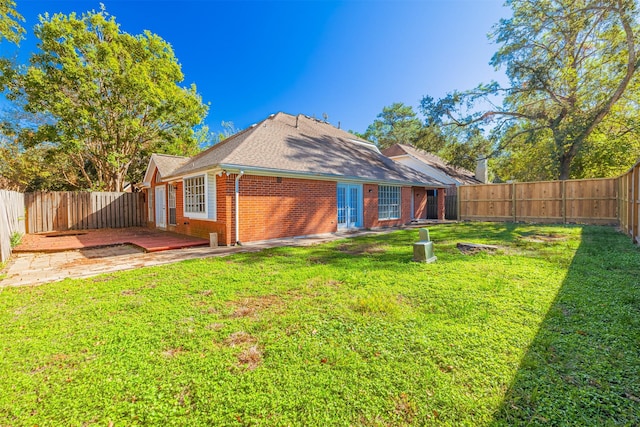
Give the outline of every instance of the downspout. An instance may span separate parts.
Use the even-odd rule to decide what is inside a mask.
[[[235,179],[235,229],[236,245],[241,245],[239,237],[239,182],[240,178],[244,175],[244,171],[240,170]]]

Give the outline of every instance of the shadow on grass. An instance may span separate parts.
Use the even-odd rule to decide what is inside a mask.
[[[397,268],[397,264],[407,264],[412,263],[413,252],[413,243],[419,240],[417,228],[403,230],[344,239],[305,248],[308,262],[312,264],[327,264],[335,267],[348,269],[353,267],[352,259],[365,257],[369,259],[381,268]],[[440,253],[453,250],[457,252],[455,248],[456,243],[461,241],[460,234],[464,234],[466,241],[492,243],[514,243],[522,236],[518,231],[522,227],[517,224],[487,223],[465,224],[449,224],[430,227],[431,232],[430,236],[436,246],[436,251]],[[287,262],[286,258],[290,255],[292,263],[296,263],[297,254],[295,248],[287,247],[281,247],[263,250],[259,252],[245,253],[236,256],[237,262],[248,265],[263,263],[264,257],[283,257],[282,262]]]
[[[503,403],[494,416],[494,425],[640,425],[640,268],[640,251],[624,236],[607,227],[584,227],[580,245],[570,266],[566,277],[536,336],[522,360],[517,373],[505,396]]]

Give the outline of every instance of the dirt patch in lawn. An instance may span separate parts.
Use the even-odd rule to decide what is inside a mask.
[[[238,331],[231,334],[225,339],[224,343],[231,347],[235,347],[247,344],[252,344],[256,342],[256,338],[246,332],[242,331]]]
[[[255,369],[261,364],[263,357],[262,352],[256,344],[240,352],[237,357],[238,364],[245,369],[251,371]]]
[[[388,249],[388,245],[377,243],[360,243],[348,242],[336,246],[336,250],[340,251],[340,252],[352,255],[374,254],[385,253]]]
[[[164,357],[169,358],[177,357],[181,354],[186,352],[181,346],[180,347],[174,348],[170,348],[165,350],[161,353]]]
[[[538,234],[535,233],[531,234],[523,234],[520,239],[527,242],[540,243],[549,243],[553,242],[564,241],[568,239],[568,236],[563,234],[549,233],[551,234]]]
[[[494,253],[500,249],[504,249],[499,246],[464,242],[459,242],[456,246],[458,250],[462,253],[466,255],[474,254],[482,252],[489,253]]]
[[[275,295],[268,295],[264,296],[245,298],[239,301],[234,301],[227,303],[233,307],[233,312],[228,316],[232,318],[255,317],[260,311],[276,307],[284,307],[284,302],[280,297]]]

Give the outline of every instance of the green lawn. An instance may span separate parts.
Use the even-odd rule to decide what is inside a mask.
[[[0,426],[112,425],[345,425],[381,426],[410,425],[640,425],[640,251],[624,236],[607,227],[574,227],[501,224],[455,224],[430,227],[438,261],[433,264],[412,263],[412,243],[417,240],[417,229],[347,240],[306,248],[280,248],[222,258],[192,261],[81,280],[71,280],[30,288],[0,290]],[[461,254],[456,248],[457,241],[500,245],[496,253]]]

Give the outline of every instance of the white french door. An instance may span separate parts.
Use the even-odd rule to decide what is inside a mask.
[[[155,189],[155,223],[156,227],[166,228],[166,205],[165,190],[165,186],[156,186]]]
[[[337,188],[337,207],[338,229],[343,229],[358,228],[362,227],[362,185],[338,183]]]

